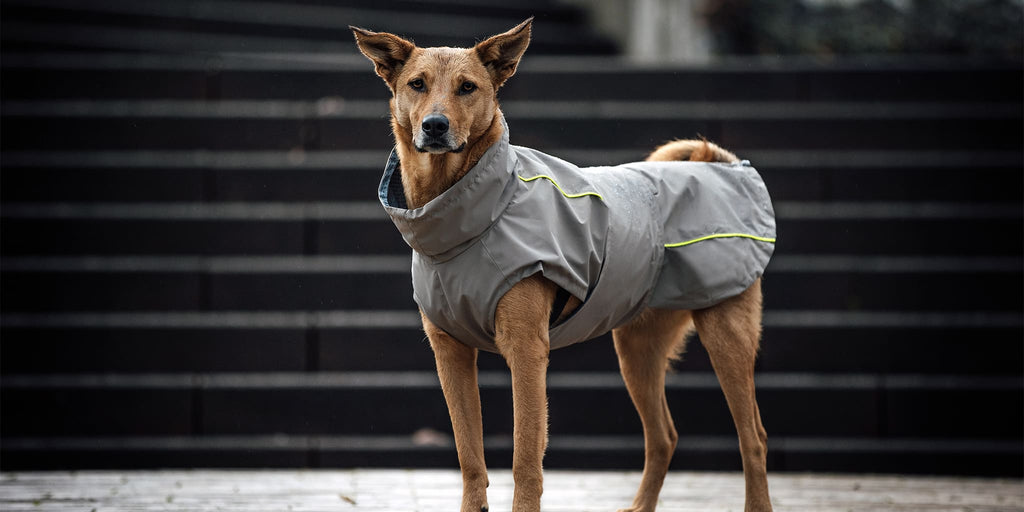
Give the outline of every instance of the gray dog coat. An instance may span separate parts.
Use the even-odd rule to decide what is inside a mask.
[[[595,337],[625,323],[645,308],[698,309],[714,305],[747,289],[763,272],[775,247],[775,214],[763,180],[749,163],[639,162],[610,167],[583,168],[533,149],[510,145],[507,126],[501,139],[487,150],[477,164],[453,186],[420,208],[407,210],[397,152],[391,153],[379,189],[379,200],[413,251],[412,276],[415,300],[429,320],[466,345],[496,353],[494,319],[498,301],[512,286],[530,275],[540,273],[582,302],[574,313],[548,330],[552,350]]]

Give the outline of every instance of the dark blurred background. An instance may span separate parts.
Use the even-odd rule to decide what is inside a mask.
[[[0,202],[0,468],[305,467],[457,467],[448,417],[411,296],[408,248],[376,202],[376,186],[391,144],[385,87],[353,46],[348,24],[400,33],[426,45],[467,46],[535,14],[534,39],[519,72],[501,93],[513,140],[586,165],[634,161],[666,139],[704,135],[750,160],[762,173],[776,203],[780,240],[765,280],[766,316],[757,392],[769,436],[769,470],[1021,475],[1024,470],[1022,114],[1022,2],[1018,0],[769,1],[765,0],[520,1],[501,6],[487,0],[263,1],[241,0],[2,0],[0,6],[2,117]],[[552,353],[550,374],[551,438],[547,468],[641,468],[642,434],[607,337]],[[695,342],[669,382],[669,399],[681,436],[674,469],[739,470],[741,461],[727,407],[700,343]],[[511,464],[511,398],[507,371],[499,358],[483,354],[480,361],[488,462],[497,468]]]

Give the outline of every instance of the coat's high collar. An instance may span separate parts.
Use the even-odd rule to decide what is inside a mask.
[[[483,234],[498,218],[507,207],[516,189],[516,185],[513,179],[516,157],[509,144],[508,128],[502,118],[503,132],[500,140],[487,149],[477,164],[449,189],[419,208],[408,210],[402,184],[400,162],[397,152],[393,151],[388,160],[378,192],[380,201],[408,244],[418,253],[434,261],[445,261],[457,255]]]

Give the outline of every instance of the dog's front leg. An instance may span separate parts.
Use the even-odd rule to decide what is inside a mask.
[[[421,313],[424,327],[435,355],[436,367],[451,419],[463,481],[463,492],[461,512],[488,512],[487,491],[488,481],[484,453],[482,419],[477,367],[477,350],[458,341],[433,324]]]
[[[540,510],[540,501],[543,490],[542,462],[547,443],[547,423],[546,373],[549,353],[548,320],[557,287],[552,283],[538,275],[526,279],[512,288],[499,302],[495,317],[496,345],[511,370],[514,415],[513,450],[513,476],[515,485],[512,512],[536,512]]]

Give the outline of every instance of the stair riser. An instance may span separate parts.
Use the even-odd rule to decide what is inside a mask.
[[[132,328],[39,329],[4,327],[2,374],[194,372],[292,372],[308,370],[339,371],[435,371],[434,357],[419,327],[357,328],[268,328],[264,329]],[[1019,328],[983,328],[911,326],[882,328],[831,326],[801,328],[770,325],[764,331],[756,371],[871,374],[891,374],[1012,375],[1024,372],[1024,349]],[[599,338],[552,352],[549,371],[618,372],[618,364],[609,334]],[[680,372],[713,371],[700,341],[690,340],[684,360],[673,365]],[[481,352],[478,365],[482,371],[508,372],[504,360],[497,355]]]
[[[572,72],[531,69],[529,54],[520,71],[501,91],[501,99],[543,101],[568,100],[620,100],[635,101],[638,88],[642,89],[644,99],[667,101],[995,101],[1019,102],[1024,80],[1017,69],[979,69],[966,72],[944,70],[836,71],[825,68],[801,72],[750,68],[744,73],[709,70],[632,70],[628,72]],[[36,69],[3,64],[5,98],[95,98],[140,99],[144,98],[277,99],[314,99],[326,97],[386,100],[390,95],[386,87],[374,73],[370,61],[358,66],[332,65],[331,69],[298,71],[289,69],[251,70],[222,69],[219,60],[196,60],[195,70],[157,69],[131,69],[130,64],[114,73],[107,69]]]
[[[3,255],[122,255],[141,254],[164,255],[383,254],[408,254],[410,249],[387,218],[376,220],[223,220],[219,219],[195,220],[9,219],[3,220],[4,237],[0,242]],[[971,256],[1020,256],[1022,249],[1018,239],[1007,234],[1024,232],[1024,223],[1019,219],[851,219],[783,219],[778,222],[779,239],[775,254],[803,254]]]
[[[5,437],[60,436],[258,435],[285,432],[294,435],[406,435],[422,428],[450,431],[449,418],[440,389],[400,388],[191,389],[3,389]],[[895,437],[1017,439],[1024,424],[1013,406],[1024,396],[1020,389],[810,389],[762,388],[758,389],[758,401],[765,426],[773,436]],[[548,389],[551,435],[624,435],[642,432],[639,421],[624,387],[620,389]],[[686,389],[668,388],[668,400],[681,435],[728,435],[735,432],[722,392],[716,387]],[[482,388],[485,434],[512,435],[512,409],[510,388]]]
[[[874,120],[727,120],[723,121],[630,119],[613,121],[589,119],[516,119],[510,116],[509,122],[515,144],[546,150],[571,147],[597,149],[618,148],[648,151],[669,140],[702,135],[726,147],[754,149],[868,149],[877,150],[951,148],[958,150],[1011,150],[1018,147],[1024,132],[1019,118],[975,120],[969,119]],[[204,118],[41,118],[4,116],[2,120],[3,150],[72,150],[93,149],[127,150],[150,149],[175,150],[203,148],[211,150],[321,150],[378,149],[386,152],[394,145],[387,119],[382,115],[379,121],[337,118],[282,119]]]
[[[217,200],[224,201],[372,201],[389,151],[380,150],[380,166],[354,170],[285,168],[264,170],[216,170],[204,168],[161,169],[133,168],[99,169],[95,168],[65,169],[50,166],[28,167],[4,166],[0,196],[5,201],[91,201],[108,202]],[[884,169],[851,168],[829,169],[825,168],[799,169],[759,163],[755,157],[752,162],[762,175],[774,201],[940,201],[1011,202],[1019,199],[1024,180],[1018,167],[957,167],[948,169],[895,167]],[[964,181],[963,176],[972,174],[980,178]],[[637,150],[635,158],[644,158],[643,151]],[[743,148],[734,148],[739,155],[744,155]]]
[[[292,274],[254,273],[48,272],[4,272],[2,298],[6,311],[119,311],[272,310],[413,309],[411,278],[407,273],[308,273]],[[783,310],[964,311],[1019,312],[1024,306],[1020,293],[1021,273],[959,273],[955,274],[923,273],[876,273],[872,274],[773,272],[769,266],[766,282],[766,308]]]

